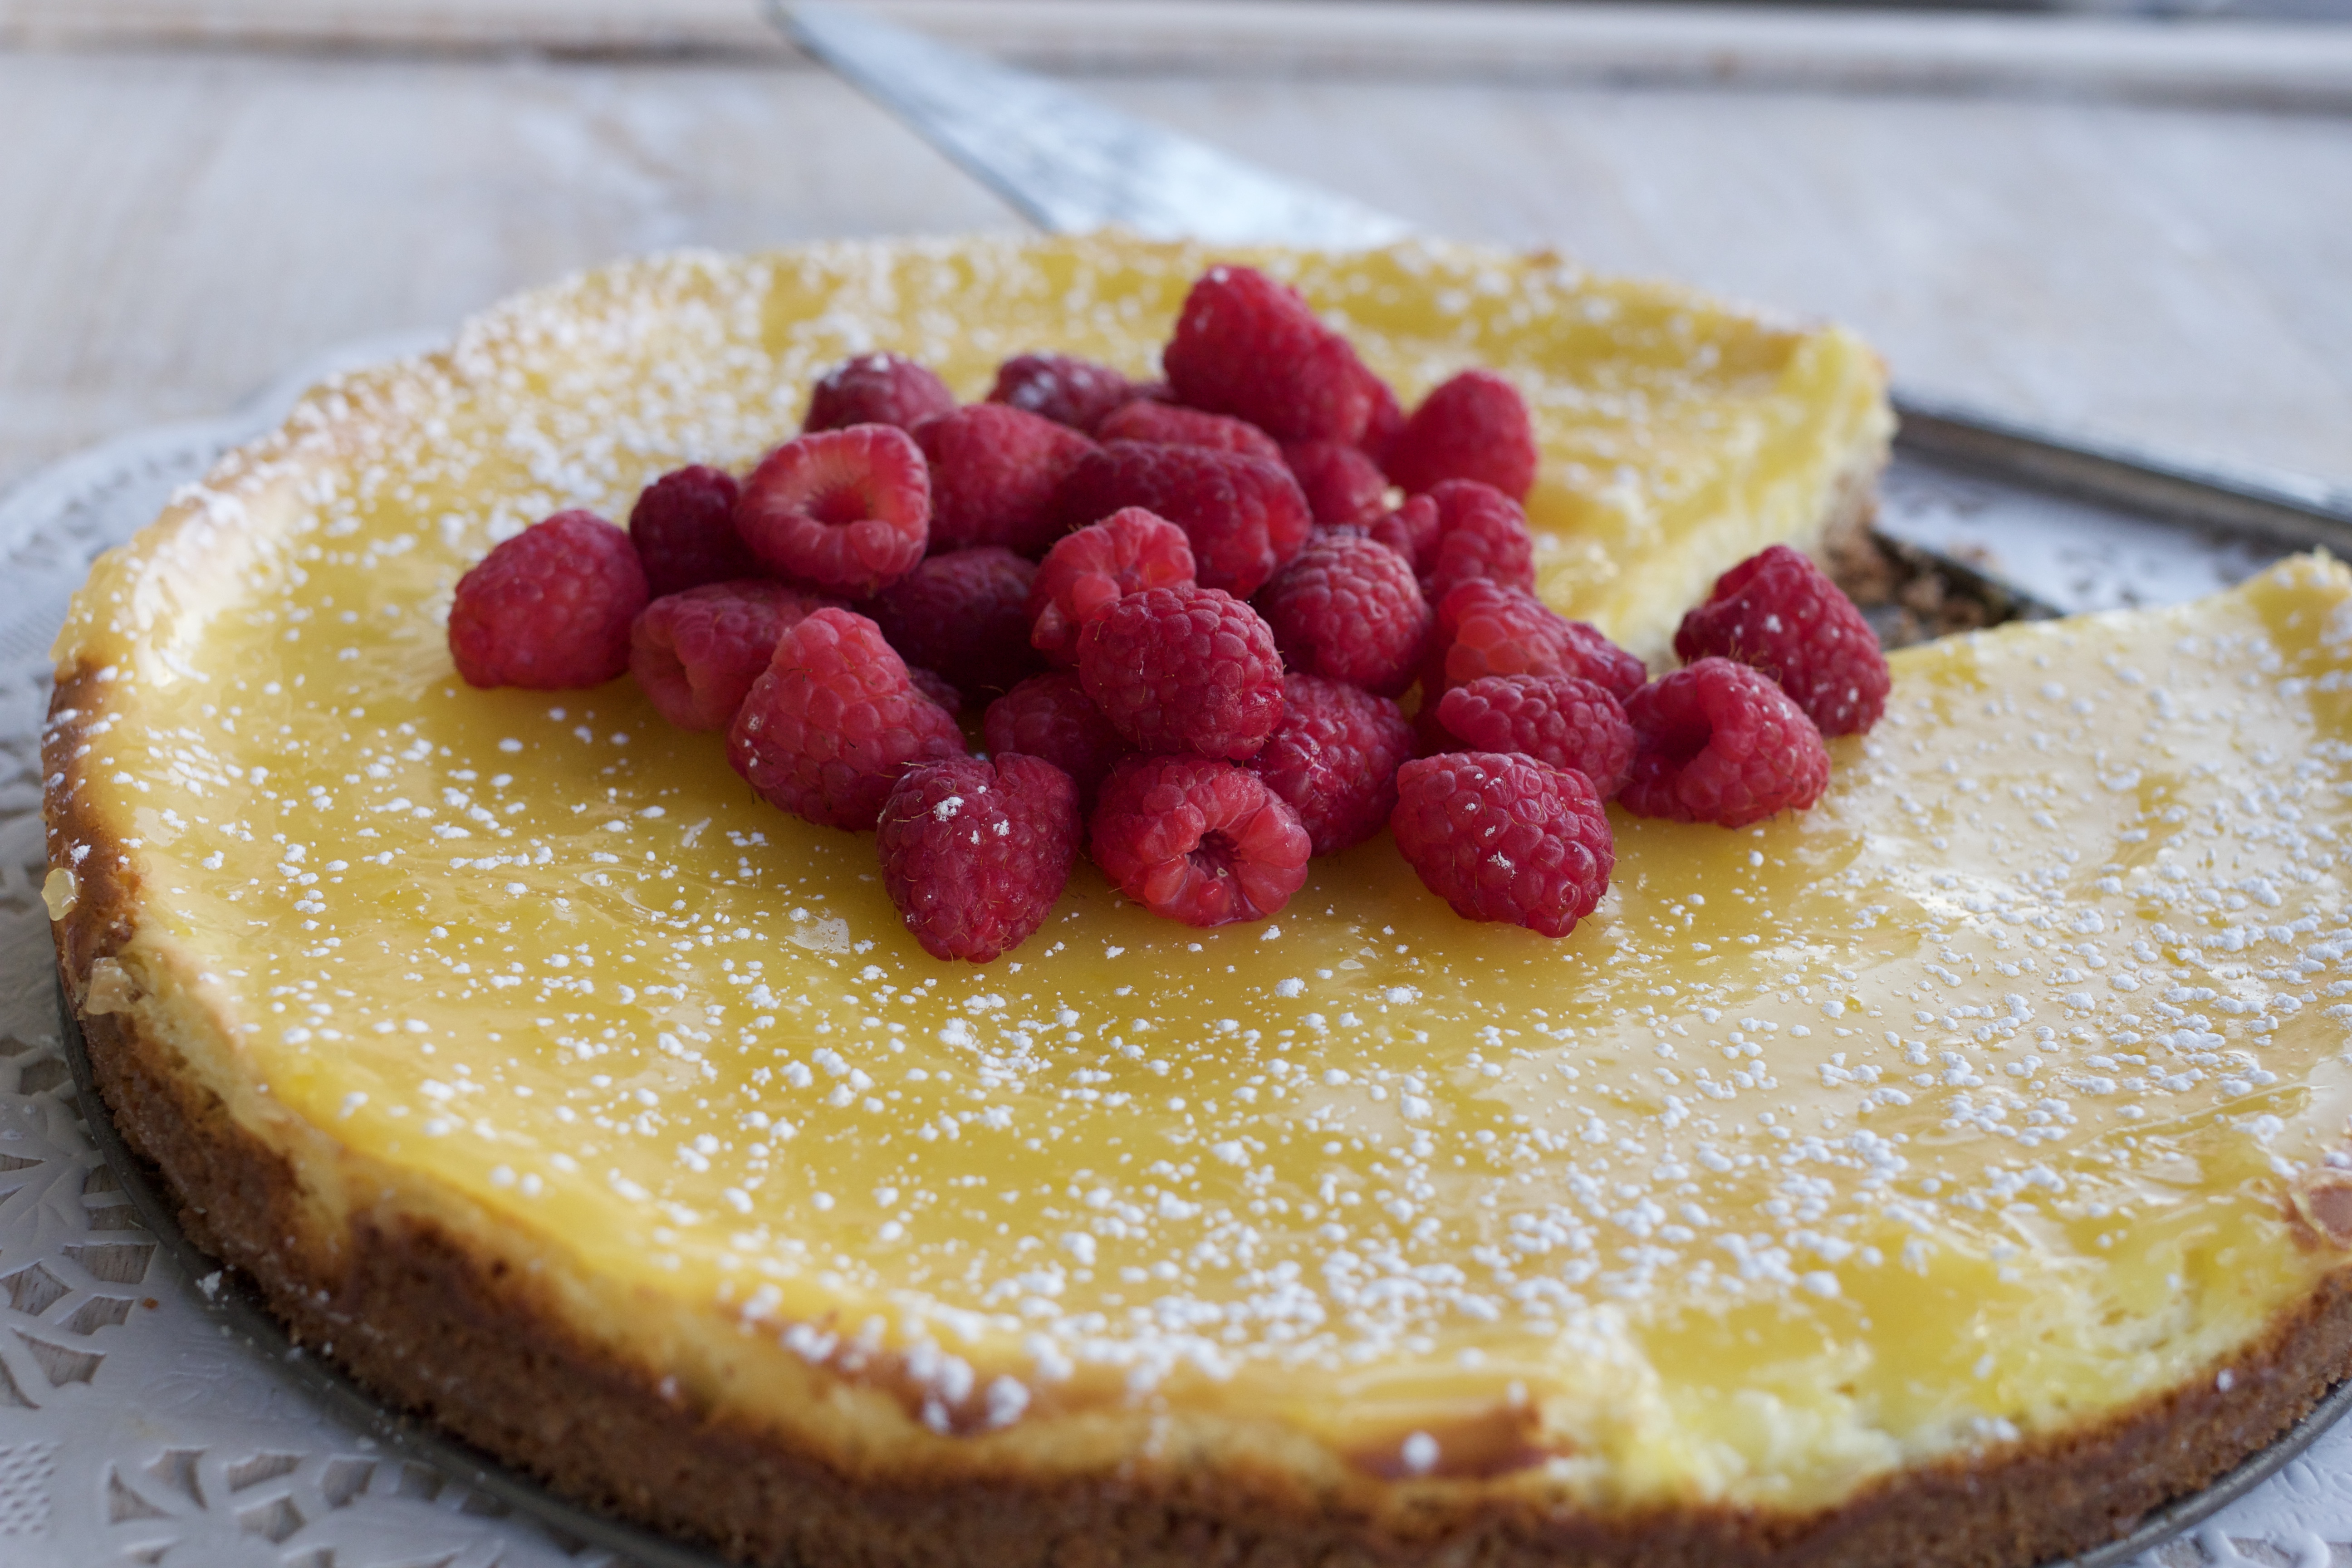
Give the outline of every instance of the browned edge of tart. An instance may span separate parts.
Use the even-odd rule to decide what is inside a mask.
[[[1819,538],[1807,552],[1824,566],[1832,566],[1845,553],[1866,542],[1879,508],[1879,479],[1891,458],[1890,445],[1883,438],[1854,453],[1832,479]]]
[[[1892,1473],[1827,1510],[1651,1504],[1598,1515],[1541,1505],[1500,1479],[1404,1481],[1370,1508],[1365,1486],[1328,1489],[1264,1466],[1121,1455],[1089,1478],[978,1477],[914,1458],[848,1475],[771,1431],[688,1406],[664,1373],[584,1335],[530,1270],[401,1205],[397,1192],[325,1221],[294,1163],[238,1121],[169,1043],[136,1026],[121,970],[110,963],[93,997],[92,966],[121,950],[138,929],[141,889],[123,842],[85,806],[79,757],[104,700],[97,671],[80,668],[58,687],[44,744],[51,861],[83,845],[74,904],[54,926],[61,976],[81,1023],[100,1091],[128,1142],[158,1167],[192,1241],[251,1279],[296,1342],[322,1354],[390,1405],[424,1415],[586,1506],[763,1564],[1194,1568],[1205,1562],[1310,1565],[1443,1560],[1455,1568],[1742,1568],[1804,1563],[1805,1568],[2020,1568],[2113,1540],[2157,1505],[2200,1488],[2275,1438],[2352,1365],[2352,1268],[2338,1269],[2254,1340],[2175,1387],[2067,1432],[2042,1435]]]

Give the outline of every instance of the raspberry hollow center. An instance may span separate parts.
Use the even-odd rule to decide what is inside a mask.
[[[1150,872],[1146,889],[1147,901],[1157,904],[1176,900],[1190,888],[1195,900],[1225,907],[1234,903],[1235,889],[1227,886],[1235,878],[1235,865],[1241,851],[1234,840],[1221,829],[1206,832],[1191,849],[1163,862]]]
[[[853,480],[829,486],[812,494],[804,504],[807,513],[816,521],[830,526],[838,526],[865,521],[877,515],[878,508],[866,487]]]

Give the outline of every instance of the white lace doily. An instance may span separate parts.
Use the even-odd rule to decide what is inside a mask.
[[[625,1568],[608,1553],[568,1541],[425,1466],[397,1458],[331,1415],[208,1315],[203,1297],[142,1227],[89,1139],[58,1038],[46,913],[37,895],[44,866],[38,733],[48,694],[47,647],[91,558],[153,517],[174,487],[197,478],[221,451],[275,425],[301,388],[332,370],[425,346],[405,340],[360,345],[308,367],[234,417],[129,436],[45,470],[0,501],[0,1563],[8,1568]],[[2339,1568],[2352,1562],[2352,1423],[2346,1423],[2252,1494],[2143,1559],[2137,1568]],[[1987,512],[1982,487],[1906,467],[1887,488],[1892,529],[1939,545],[2002,548],[2006,535],[1969,536],[1968,521]],[[2135,565],[2107,539],[2087,536],[2071,565],[2093,598],[2134,599]],[[2252,568],[2220,552],[2201,571],[2214,586]],[[2144,587],[2158,594],[2181,585],[2160,574]]]
[[[47,700],[49,642],[92,557],[154,517],[174,487],[197,478],[225,448],[273,426],[301,389],[331,371],[431,345],[405,339],[357,346],[306,369],[228,420],[141,432],[64,461],[0,500],[0,577],[10,588],[0,614],[0,1563],[9,1568],[250,1568],[275,1563],[295,1568],[615,1568],[611,1555],[562,1541],[480,1494],[393,1455],[331,1416],[209,1315],[201,1296],[142,1227],[88,1137],[58,1037],[46,912],[37,893],[46,865],[40,814],[39,729]]]

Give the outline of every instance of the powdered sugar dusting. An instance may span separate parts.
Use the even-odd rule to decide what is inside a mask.
[[[852,1373],[889,1363],[940,1431],[1003,1428],[1061,1402],[1220,1400],[1240,1388],[1396,1387],[1307,1419],[1374,1424],[1402,1474],[1445,1474],[1441,1405],[1540,1406],[1566,1452],[1617,1439],[1669,1442],[1717,1386],[1771,1404],[1701,1468],[1719,1489],[1779,1454],[1816,1481],[2032,1424],[2095,1384],[2163,1373],[2162,1354],[2119,1372],[2105,1313],[2193,1357],[2223,1331],[2171,1304],[2251,1277],[2289,1292],[2305,1274],[2275,1194],[2338,1142],[2352,1087],[2337,1062],[2352,946],[2336,858],[2348,774],[2336,576],[2294,567],[2212,615],[2020,630],[1906,657],[1882,730],[1842,749],[1823,806],[1738,833],[1620,818],[1618,887],[1565,942],[1455,920],[1381,844],[1318,863],[1279,928],[1187,931],[1141,913],[1087,868],[1034,939],[985,970],[931,961],[898,928],[861,837],[807,826],[750,800],[711,737],[667,730],[627,683],[556,695],[463,689],[439,641],[450,584],[499,534],[564,505],[621,512],[638,484],[685,459],[740,466],[794,426],[808,381],[848,353],[889,346],[932,360],[969,395],[1004,354],[1042,347],[1106,357],[1138,375],[1198,256],[1066,245],[1050,272],[1015,244],[961,244],[647,262],[535,296],[468,329],[445,363],[354,382],[313,400],[246,487],[191,499],[193,522],[147,564],[100,581],[94,617],[122,654],[110,716],[89,728],[83,784],[117,805],[173,931],[205,947],[274,1098],[356,1145],[429,1170],[611,1268],[722,1306],[800,1358]],[[1407,279],[1440,300],[1419,338],[1363,333],[1384,369],[1523,345],[1538,375],[1554,321],[1596,331],[1626,304],[1573,275],[1432,249],[1355,272],[1299,265],[1328,305],[1374,313]],[[1608,361],[1544,385],[1554,410],[1633,397],[1637,371]],[[1961,1403],[1901,1409],[1894,1390],[1940,1360],[1970,1373]],[[231,591],[193,614],[187,584],[226,539],[250,551]]]

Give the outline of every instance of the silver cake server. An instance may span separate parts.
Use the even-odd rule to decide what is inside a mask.
[[[1912,389],[1895,390],[1897,461],[1885,484],[1877,531],[1961,579],[1990,583],[2029,613],[2057,613],[2175,601],[2229,585],[2284,550],[2321,547],[2352,559],[2352,490],[2289,474],[2182,461],[2123,445],[2093,442]],[[963,51],[839,4],[765,0],[772,20],[793,40],[1050,233],[1119,226],[1149,237],[1350,248],[1391,243],[1415,232],[1407,221],[1310,184],[1281,177],[1171,130],[1104,106],[1052,81]]]
[[[1217,149],[1093,101],[1038,77],[1003,66],[839,5],[771,5],[772,16],[802,47],[921,135],[1044,230],[1066,234],[1114,225],[1150,238],[1343,248],[1380,246],[1408,237],[1411,225],[1349,198],[1280,177]]]

